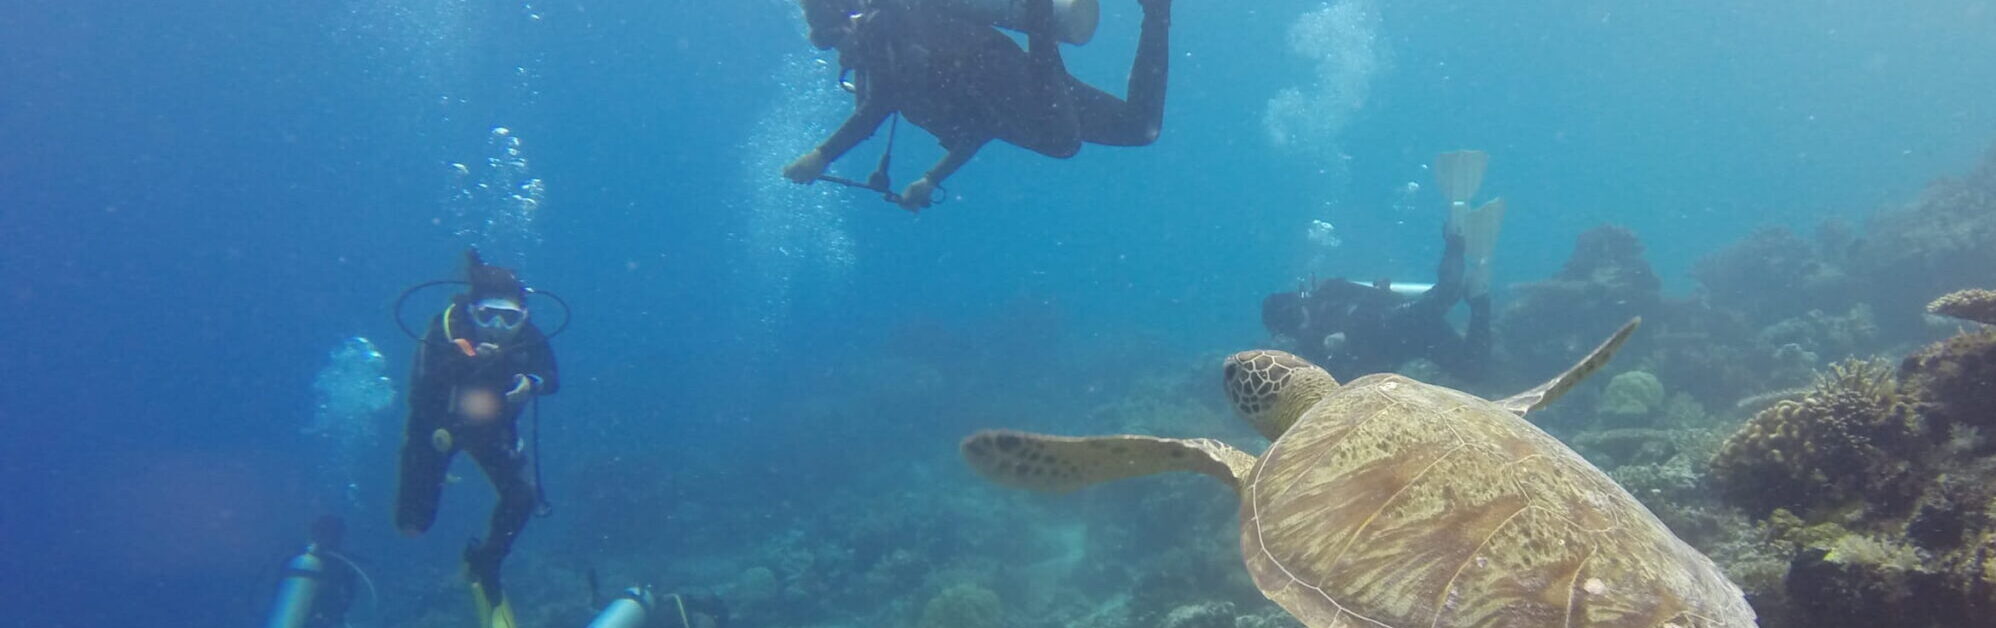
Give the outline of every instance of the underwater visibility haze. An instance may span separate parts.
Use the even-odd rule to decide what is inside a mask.
[[[1101,0],[1093,38],[1061,45],[1034,24],[1072,25],[1077,0],[1042,19],[1031,0],[345,0],[311,3],[19,0],[0,15],[0,567],[0,626],[587,626],[629,586],[648,586],[649,626],[1084,628],[1468,625],[1510,625],[1996,626],[1996,258],[1996,4],[1982,0],[1605,3],[1432,0]],[[903,114],[842,155],[819,153],[858,104]],[[1534,534],[1612,550],[1620,562],[1544,550]],[[890,144],[889,186],[873,191],[803,175],[867,181]],[[1639,589],[1653,618],[1603,603]],[[327,574],[299,597],[300,556]],[[934,165],[992,138],[957,169]],[[1639,317],[1625,344],[1600,344]]]

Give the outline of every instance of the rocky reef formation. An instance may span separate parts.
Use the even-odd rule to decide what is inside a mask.
[[[1996,270],[1996,146],[1992,146],[1978,166],[1962,176],[1940,179],[1930,184],[1916,200],[1902,206],[1879,212],[1865,222],[1864,237],[1855,243],[1849,273],[1865,281],[1864,292],[1880,303],[1916,303],[1949,291],[1986,286],[1991,268]],[[1884,323],[1891,332],[1919,328],[1918,311],[1892,309]]]
[[[1734,573],[1751,592],[1768,625],[1849,626],[1996,626],[1996,459],[1983,432],[1996,424],[1996,329],[1966,332],[1913,353],[1894,371],[1881,362],[1844,362],[1833,367],[1797,398],[1781,401],[1757,414],[1712,458],[1711,477],[1726,500],[1747,512],[1762,548],[1752,561],[1737,560]]]
[[[1799,315],[1812,310],[1843,310],[1852,304],[1851,280],[1841,266],[1849,231],[1838,223],[1825,223],[1813,241],[1780,226],[1762,228],[1745,239],[1700,259],[1690,273],[1698,282],[1705,300],[1717,307],[1740,313],[1752,320],[1778,320]]]
[[[1983,324],[1988,325],[1996,325],[1996,291],[1980,289],[1971,289],[1948,294],[1930,303],[1927,309],[1930,313]]]
[[[1645,247],[1632,231],[1615,225],[1602,225],[1582,233],[1576,240],[1575,249],[1559,273],[1547,280],[1511,286],[1512,294],[1493,330],[1506,357],[1521,370],[1532,373],[1556,373],[1632,316],[1656,314],[1661,303],[1661,281],[1644,257]]]

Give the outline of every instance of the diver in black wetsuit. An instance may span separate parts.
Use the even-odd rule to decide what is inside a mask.
[[[1140,0],[1144,13],[1137,53],[1128,82],[1126,102],[1068,75],[1052,32],[1052,0],[1027,0],[1028,47],[1024,50],[993,26],[959,17],[919,0],[801,0],[813,44],[820,49],[839,49],[841,67],[852,72],[856,110],[827,140],[784,168],[784,176],[798,183],[812,183],[837,159],[876,130],[890,115],[897,112],[937,137],[948,153],[901,194],[900,206],[913,211],[930,205],[934,189],[994,138],[1059,159],[1073,156],[1084,142],[1120,146],[1139,146],[1153,143],[1161,130],[1168,64],[1168,38],[1171,0]]]
[[[410,410],[403,443],[395,522],[404,535],[423,534],[434,522],[449,461],[459,450],[471,454],[500,494],[484,542],[474,541],[463,554],[484,611],[510,613],[500,588],[499,566],[534,511],[539,495],[517,427],[517,419],[534,396],[554,394],[560,387],[554,354],[544,334],[528,318],[525,287],[510,269],[485,265],[475,250],[468,252],[470,290],[457,296],[446,310],[433,318],[416,354],[408,400]]]
[[[1337,277],[1301,291],[1271,294],[1263,300],[1262,320],[1270,332],[1296,340],[1300,354],[1313,361],[1343,381],[1366,374],[1392,371],[1415,357],[1432,360],[1450,374],[1472,381],[1485,377],[1491,352],[1491,303],[1488,293],[1469,294],[1465,280],[1464,237],[1452,230],[1445,235],[1446,245],[1435,285],[1413,297],[1395,291],[1388,280],[1365,285]],[[1471,316],[1466,333],[1458,333],[1445,317],[1458,301],[1467,301]]]
[[[1490,260],[1507,206],[1500,197],[1475,207],[1470,204],[1481,184],[1489,156],[1481,151],[1463,150],[1439,154],[1434,169],[1450,215],[1444,227],[1445,248],[1434,286],[1411,296],[1384,279],[1368,286],[1336,277],[1296,292],[1275,293],[1263,299],[1262,319],[1269,332],[1295,340],[1297,353],[1315,362],[1341,380],[1393,370],[1416,358],[1430,359],[1452,375],[1475,382],[1487,376],[1491,351]],[[1466,301],[1471,311],[1467,331],[1458,333],[1445,318],[1458,301]]]

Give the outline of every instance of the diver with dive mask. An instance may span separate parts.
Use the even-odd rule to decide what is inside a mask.
[[[560,385],[555,356],[546,335],[533,323],[526,304],[528,294],[548,294],[528,289],[511,269],[485,264],[475,249],[467,251],[468,281],[434,281],[411,288],[397,302],[398,325],[401,306],[412,292],[434,285],[462,283],[469,287],[431,320],[416,353],[408,395],[409,413],[400,458],[400,474],[395,514],[396,527],[410,537],[421,535],[434,523],[449,464],[456,452],[467,452],[479,465],[500,495],[483,542],[474,538],[463,554],[482,626],[511,627],[515,622],[500,585],[500,564],[535,511],[547,511],[534,461],[518,428],[518,418],[538,397],[558,392]]]

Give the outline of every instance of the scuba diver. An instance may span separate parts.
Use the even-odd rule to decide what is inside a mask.
[[[1430,359],[1450,374],[1474,382],[1486,376],[1491,350],[1490,260],[1505,208],[1501,198],[1474,209],[1467,203],[1480,185],[1488,156],[1477,150],[1441,154],[1436,169],[1444,196],[1449,200],[1450,217],[1444,230],[1445,248],[1433,286],[1397,284],[1385,279],[1367,285],[1336,277],[1298,291],[1270,294],[1262,303],[1262,321],[1271,333],[1294,340],[1299,354],[1317,363],[1342,381],[1367,374],[1391,371],[1416,358]],[[1469,304],[1470,316],[1466,332],[1459,333],[1445,318],[1459,300]]]
[[[340,517],[328,515],[315,520],[311,527],[310,541],[304,551],[286,562],[276,601],[266,624],[267,628],[333,628],[346,626],[346,615],[354,600],[357,586],[365,577],[358,567],[342,554],[345,523]]]
[[[1052,0],[1024,0],[1023,15],[1017,20],[1029,43],[1025,50],[987,21],[976,20],[942,5],[946,0],[800,0],[813,45],[821,50],[838,49],[842,71],[853,73],[847,88],[855,94],[855,110],[828,139],[784,168],[783,175],[797,184],[827,180],[878,191],[910,212],[930,206],[936,189],[989,141],[1000,140],[1055,158],[1070,158],[1085,143],[1139,147],[1154,142],[1161,130],[1166,87],[1171,0],[1139,0],[1145,15],[1124,101],[1081,81],[1067,73],[1056,40],[1059,29]],[[825,170],[897,112],[936,137],[948,153],[897,196],[886,183],[887,157],[867,185],[824,176]]]
[[[537,475],[529,475],[529,456],[518,433],[517,420],[532,399],[557,392],[560,386],[555,357],[545,335],[530,321],[525,299],[529,291],[512,270],[483,263],[475,248],[467,252],[469,288],[431,320],[415,357],[408,400],[409,412],[400,459],[400,477],[395,516],[397,528],[412,538],[425,532],[434,522],[449,463],[456,452],[465,451],[479,464],[500,495],[483,542],[473,539],[463,554],[482,626],[511,628],[515,622],[500,585],[500,564],[542,500]]]

